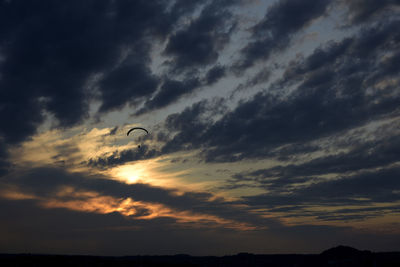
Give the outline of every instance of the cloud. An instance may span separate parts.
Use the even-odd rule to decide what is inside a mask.
[[[227,9],[237,1],[217,1],[205,6],[197,19],[192,20],[186,28],[179,30],[170,37],[164,51],[164,55],[172,57],[172,60],[168,62],[174,71],[179,73],[184,71],[188,71],[194,67],[203,67],[215,63],[218,59],[220,52],[228,42],[230,38],[230,34],[235,25],[232,21],[232,15]]]
[[[166,79],[161,86],[159,91],[152,98],[145,102],[145,106],[135,113],[139,115],[147,112],[165,107],[170,104],[178,100],[181,96],[190,94],[201,85],[199,79],[195,78],[190,78],[186,80],[181,81]]]
[[[261,253],[276,251],[276,242],[280,242],[286,251],[289,244],[301,244],[289,247],[294,250],[307,247],[310,251],[319,250],[327,241],[334,242],[336,237],[341,241],[346,240],[357,242],[370,238],[378,245],[381,240],[395,240],[396,234],[370,234],[360,233],[348,227],[318,226],[309,225],[295,226],[286,226],[271,218],[263,218],[252,210],[260,205],[267,209],[274,204],[272,196],[267,201],[268,205],[262,203],[265,196],[247,197],[240,201],[231,202],[207,192],[178,192],[174,189],[167,189],[144,184],[125,184],[100,175],[94,176],[83,173],[71,173],[59,168],[47,167],[20,171],[1,180],[2,186],[0,205],[2,211],[0,215],[1,234],[5,238],[0,241],[0,247],[10,253],[28,250],[31,253],[111,254],[115,255],[148,253],[153,254],[195,253],[214,254],[217,247],[225,247],[223,254],[249,250]],[[366,188],[368,192],[375,191],[374,195],[384,195],[390,187],[397,184],[395,177],[388,177],[398,172],[382,174],[385,186],[376,192],[375,179],[368,179]],[[354,185],[358,181],[349,181],[345,181],[328,184],[312,190],[311,198],[318,198],[331,184],[337,189]],[[277,240],[269,247],[261,246],[266,240]],[[126,215],[124,207],[137,212],[130,215]],[[175,240],[167,252],[165,246],[170,240]],[[301,194],[297,194],[299,205],[303,205]],[[250,224],[257,228],[243,231]],[[126,198],[131,198],[130,206],[122,206],[129,203]],[[137,238],[141,239],[140,245],[135,245]],[[228,239],[233,246],[226,245]],[[162,209],[152,210],[159,205]],[[302,243],[306,238],[308,245]],[[169,207],[173,212],[167,213]],[[245,246],[238,248],[243,242]],[[349,187],[344,193],[350,192]],[[362,189],[355,189],[358,193]]]
[[[228,252],[240,248],[263,252],[267,238],[273,250],[277,243],[299,249],[306,247],[310,237],[320,246],[329,238],[356,238],[361,245],[364,237],[357,236],[351,228],[320,226],[286,226],[298,223],[337,224],[341,221],[373,223],[370,218],[399,213],[399,164],[400,140],[398,136],[400,85],[399,21],[396,17],[397,1],[327,1],[278,0],[271,3],[252,3],[241,10],[240,1],[145,0],[55,1],[14,1],[0,1],[0,211],[0,248],[17,247],[43,248],[42,252],[86,252],[85,247],[98,248],[106,253],[131,253],[129,244],[142,253],[192,252],[202,248],[208,253],[225,245]],[[299,53],[287,64],[264,65],[247,76],[240,76],[244,71],[281,53],[285,63],[293,54],[289,49],[298,34],[331,25],[337,14],[346,14],[349,28],[334,28],[333,40],[320,45],[312,52],[308,42],[302,42]],[[127,116],[116,111],[131,107],[135,116],[159,124],[151,126],[155,134],[146,138],[139,149],[114,123]],[[200,94],[209,98],[184,107],[180,101],[175,114],[155,113],[187,97],[194,97],[203,87],[208,89]],[[184,184],[197,187],[214,186],[224,194],[247,194],[236,198],[218,197],[212,190],[184,191],[170,187],[179,180]],[[258,14],[263,6],[269,6],[263,18],[252,25],[247,34],[239,27],[249,14]],[[235,102],[236,98],[212,98],[237,87],[247,98]],[[96,113],[107,120],[98,128],[88,125],[89,114]],[[150,184],[131,183],[140,176],[136,167],[145,169],[143,175]],[[321,18],[327,18],[316,29],[313,23]],[[230,167],[234,168],[228,172],[209,172]],[[343,10],[332,5],[342,4],[348,9]],[[171,250],[162,250],[172,240]],[[323,33],[316,41],[327,38]],[[126,179],[130,184],[114,180]],[[154,184],[170,186],[165,189]]]
[[[226,72],[226,68],[225,66],[217,65],[213,67],[207,72],[205,79],[205,84],[210,85],[211,85],[217,82],[223,77],[225,76]]]
[[[191,117],[196,124],[182,130],[166,146],[188,145],[192,147],[200,147],[204,149],[203,154],[206,161],[214,162],[218,161],[225,162],[270,156],[272,150],[284,145],[298,144],[308,142],[364,125],[370,121],[397,116],[396,111],[400,103],[400,96],[397,89],[399,81],[395,78],[398,71],[396,45],[397,35],[394,30],[399,26],[397,21],[387,21],[371,27],[361,29],[355,37],[338,42],[329,42],[326,46],[318,48],[309,57],[292,62],[281,79],[272,84],[268,91],[260,92],[249,100],[240,102],[235,109],[226,113],[220,120],[197,123],[202,109],[192,110]],[[189,113],[186,109],[182,114],[173,116],[185,120]],[[282,93],[290,87],[295,88],[289,94]],[[279,90],[281,94],[272,94]]]
[[[62,209],[41,209],[32,200],[11,201],[0,199],[0,205],[3,212],[0,214],[1,222],[1,229],[8,229],[1,232],[3,237],[0,246],[4,251],[9,253],[27,250],[31,253],[57,253],[122,255],[131,254],[172,254],[185,252],[195,253],[192,251],[204,251],[204,244],[221,246],[230,237],[234,235],[235,239],[241,236],[229,230],[229,234],[222,231],[193,229],[189,227],[178,228],[168,219],[160,219],[143,221],[139,220],[128,220],[117,213],[103,214],[77,212],[72,210]],[[169,243],[171,239],[175,241],[168,246],[168,250],[165,250],[165,245],[156,245]],[[91,243],[97,246],[87,246]],[[22,247],[20,240],[24,240]],[[203,253],[212,253],[211,250]],[[141,242],[136,242],[139,237]]]
[[[117,126],[116,126],[110,130],[109,135],[111,136],[115,135],[119,127]]]
[[[310,24],[314,20],[325,14],[330,1],[324,0],[313,1],[287,0],[280,0],[269,8],[263,19],[251,28],[251,35],[252,41],[247,44],[241,51],[242,56],[241,60],[234,65],[234,69],[238,72],[241,72],[252,66],[257,62],[268,59],[272,53],[286,49],[290,44],[292,37],[298,32]]]
[[[201,89],[205,86],[210,86],[217,82],[226,75],[226,68],[218,64],[207,71],[204,77],[194,77],[192,74],[182,80],[174,80],[167,78],[164,79],[158,91],[149,99],[145,102],[143,107],[136,112],[135,115],[139,115],[159,109],[163,108],[174,103],[182,97],[191,95],[197,90]]]
[[[134,149],[130,149],[119,151],[115,151],[110,154],[108,154],[94,158],[92,158],[85,162],[89,166],[104,169],[124,164],[128,162],[136,161],[154,158],[161,154],[157,149],[150,148],[146,145],[140,145],[140,147]]]
[[[389,235],[363,234],[355,232],[351,232],[349,228],[324,226],[300,226],[277,228],[270,230],[239,232],[223,229],[214,229],[210,228],[196,229],[189,227],[178,228],[168,219],[162,219],[142,221],[138,220],[129,220],[117,213],[101,214],[80,212],[64,209],[44,209],[37,206],[35,201],[29,200],[12,201],[0,199],[0,232],[3,237],[0,241],[0,249],[6,253],[14,253],[27,252],[31,253],[122,256],[131,255],[172,255],[180,253],[185,253],[193,255],[225,255],[234,254],[244,251],[253,251],[257,253],[283,253],[287,250],[277,248],[276,243],[294,250],[300,249],[309,253],[321,253],[321,247],[329,247],[342,241],[357,247],[367,240],[372,240],[376,250],[388,250],[398,239],[398,235],[393,234]]]
[[[12,201],[0,199],[1,214],[0,231],[3,238],[0,242],[0,249],[6,253],[18,253],[22,251],[31,253],[97,255],[116,255],[120,256],[133,255],[175,254],[182,253],[200,254],[204,255],[213,253],[218,247],[223,247],[227,250],[221,253],[237,252],[235,246],[227,247],[223,245],[229,239],[235,240],[241,237],[239,233],[229,231],[217,230],[206,229],[202,230],[185,227],[177,228],[173,221],[167,218],[162,218],[151,220],[129,220],[117,213],[102,214],[81,212],[65,209],[44,209],[37,206],[35,202],[30,200]]]
[[[96,99],[101,101],[100,112],[107,112],[122,108],[127,104],[136,105],[152,96],[161,81],[150,70],[150,55],[153,44],[158,40],[163,43],[183,16],[189,14],[204,3],[197,1],[177,1],[170,3],[163,1],[99,1],[58,3],[51,1],[42,1],[38,3],[31,1],[2,1],[0,10],[0,31],[2,32],[0,42],[1,60],[0,71],[1,75],[0,114],[1,121],[0,132],[6,143],[18,143],[35,134],[37,128],[46,118],[43,114],[52,114],[62,128],[82,123],[89,115],[89,104]],[[211,24],[206,31],[212,31],[215,24]],[[171,54],[175,51],[172,47]]]
[[[379,139],[377,138],[372,141],[366,142],[353,146],[349,151],[337,153],[332,155],[321,156],[300,164],[281,165],[266,169],[262,169],[252,172],[247,175],[238,175],[235,180],[239,183],[244,176],[254,178],[250,179],[262,185],[266,183],[269,187],[276,182],[272,180],[277,178],[277,188],[282,186],[281,181],[286,180],[286,182],[297,183],[304,177],[311,180],[314,176],[330,174],[342,174],[381,167],[385,167],[391,164],[397,163],[399,160],[398,155],[400,151],[400,139],[394,132],[393,135]]]
[[[196,79],[184,82],[177,88],[173,83],[181,83],[173,79],[164,81],[150,70],[152,46],[158,42],[165,42],[171,35],[174,29],[184,22],[182,20],[206,3],[199,1],[110,1],[106,0],[85,2],[75,1],[60,3],[52,1],[20,1],[1,1],[0,9],[0,85],[2,89],[0,93],[0,137],[6,146],[21,143],[37,133],[37,129],[47,118],[51,118],[53,127],[68,128],[82,123],[89,118],[89,105],[95,101],[100,101],[99,115],[123,108],[128,104],[137,107],[147,99],[146,109],[142,112],[164,107],[174,102],[180,97],[198,87]],[[212,23],[207,26],[207,12],[194,28],[204,31],[204,35],[214,31],[213,27],[218,25]],[[216,8],[217,4],[210,4],[207,9],[213,12],[215,20],[221,21],[216,14],[220,14]],[[9,164],[6,156],[3,152],[0,166],[2,170]],[[153,97],[158,87],[162,90]],[[172,47],[171,53],[179,57]],[[211,37],[218,35],[216,31]]]
[[[395,214],[400,212],[399,205],[392,205],[385,207],[371,207],[349,208],[339,209],[332,212],[327,212],[321,211],[315,212],[311,212],[307,215],[312,216],[316,216],[318,220],[327,221],[362,221],[367,219],[376,217],[383,216],[388,213]]]
[[[168,133],[174,133],[173,137],[168,139],[167,140],[162,148],[162,153],[169,153],[181,150],[195,149],[200,147],[204,142],[204,136],[207,132],[209,126],[212,125],[213,120],[212,119],[214,116],[223,114],[227,110],[224,99],[215,99],[213,100],[203,100],[193,104],[192,106],[185,108],[182,112],[169,115],[166,119],[165,126]]]
[[[137,104],[146,97],[154,93],[157,88],[159,81],[159,79],[152,74],[151,71],[147,65],[146,61],[148,62],[150,58],[143,57],[143,53],[148,55],[149,51],[135,51],[134,55],[131,55],[127,58],[119,66],[108,73],[100,83],[100,90],[102,101],[99,111],[104,112],[123,108],[125,104]]]
[[[377,0],[351,0],[349,1],[343,1],[344,4],[348,6],[349,23],[360,23],[367,22],[373,18],[375,18],[380,15],[384,15],[386,16],[391,13],[389,12],[393,7],[393,15],[395,11],[394,6],[400,7],[398,1],[394,0],[385,0],[381,1]]]
[[[322,180],[302,186],[292,186],[296,181],[284,178],[282,179],[270,180],[271,188],[266,180],[264,186],[272,191],[268,194],[246,197],[244,203],[253,207],[261,206],[273,208],[288,205],[293,205],[298,207],[319,206],[335,206],[352,205],[359,206],[372,205],[378,203],[383,203],[390,204],[400,200],[400,195],[395,191],[400,189],[400,185],[397,178],[400,171],[398,167],[393,167],[374,171],[363,171],[351,176],[340,176],[334,179]],[[289,187],[290,183],[294,183]]]
[[[225,69],[217,63],[220,53],[228,43],[231,35],[236,26],[235,20],[229,8],[240,1],[219,1],[217,2],[212,2],[202,7],[200,14],[197,18],[190,19],[187,26],[182,28],[171,34],[166,44],[163,55],[170,58],[163,63],[170,67],[170,73],[167,74],[168,78],[164,78],[157,92],[147,99],[143,107],[134,114],[139,115],[165,107],[175,102],[183,96],[186,96],[203,87],[214,84],[226,74]],[[201,70],[213,64],[215,64],[206,74],[204,78],[200,78]],[[180,74],[185,74],[184,78],[171,78]]]
[[[11,166],[11,164],[8,160],[9,154],[5,143],[0,139],[0,177],[1,177],[6,174]]]
[[[8,142],[18,142],[35,133],[37,127],[43,120],[42,112],[47,111],[54,115],[62,126],[70,126],[83,120],[88,114],[88,99],[89,93],[86,84],[93,74],[103,71],[116,61],[120,55],[120,48],[123,42],[134,41],[125,38],[134,34],[142,33],[146,22],[135,24],[129,29],[122,26],[129,21],[127,15],[122,13],[123,7],[129,3],[123,0],[117,4],[106,1],[81,3],[77,1],[62,4],[50,1],[42,1],[42,3],[15,1],[6,4],[3,0],[1,10],[2,52],[6,55],[1,67],[2,78],[0,82],[3,89],[1,98],[2,120],[6,126],[1,128],[1,133]],[[163,6],[136,2],[138,7],[130,7],[131,11],[140,8],[151,10],[160,10]],[[125,12],[130,9],[127,5]],[[14,122],[17,117],[18,123]]]
[[[168,189],[139,183],[133,184],[127,184],[113,180],[106,176],[83,173],[71,173],[59,168],[47,167],[24,170],[13,174],[2,179],[3,191],[0,192],[3,198],[14,199],[36,199],[40,206],[50,208],[65,208],[87,212],[103,213],[118,212],[132,219],[157,219],[165,217],[173,219],[177,223],[186,223],[192,221],[197,227],[203,227],[202,222],[208,225],[231,227],[237,229],[249,229],[263,227],[267,224],[274,225],[280,223],[271,219],[265,219],[251,215],[246,208],[236,206],[231,202],[207,192],[180,192],[175,189]]]

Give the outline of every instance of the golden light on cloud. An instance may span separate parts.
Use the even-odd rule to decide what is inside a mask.
[[[220,179],[215,179],[207,174],[207,170],[214,171],[220,167],[231,168],[226,166],[214,166],[205,168],[195,160],[189,161],[198,152],[180,152],[143,160],[137,160],[115,165],[103,166],[99,168],[91,166],[87,162],[101,158],[114,157],[118,158],[120,152],[132,150],[134,154],[137,149],[137,140],[126,136],[126,129],[136,125],[128,125],[119,130],[113,135],[109,135],[113,128],[95,128],[89,129],[82,127],[76,127],[64,131],[58,130],[50,130],[39,133],[26,142],[22,143],[20,147],[12,151],[13,162],[17,168],[23,168],[47,166],[64,168],[70,172],[82,172],[94,174],[100,174],[125,183],[143,183],[170,188],[179,188],[177,195],[181,191],[208,191],[221,185],[224,179],[229,179],[226,175]],[[153,140],[145,140],[146,146],[157,149],[157,142]],[[229,197],[236,194],[231,192],[226,193],[213,191],[213,193]]]
[[[13,160],[18,164],[28,163],[32,165],[44,165],[53,164],[61,159],[67,162],[70,167],[77,167],[83,161],[119,150],[129,149],[137,146],[130,140],[128,140],[123,134],[112,136],[108,135],[113,128],[93,128],[89,130],[83,127],[76,127],[64,131],[55,129],[46,131],[33,136],[30,140],[23,142],[19,148],[12,151]]]
[[[66,200],[54,199],[50,199],[41,203],[41,206],[48,208],[64,208],[77,211],[98,213],[105,214],[114,212],[118,212],[122,214],[127,216],[135,214],[135,210],[133,206],[127,205],[126,199],[120,199],[108,196],[102,196],[97,194],[94,196],[89,198],[79,199]]]
[[[193,227],[202,227],[207,226],[222,227],[240,230],[253,230],[258,228],[250,224],[222,218],[214,215],[194,213],[189,211],[178,211],[159,203],[152,203],[140,201],[135,201],[130,198],[118,199],[107,196],[98,196],[89,199],[81,200],[62,201],[58,200],[50,200],[46,202],[43,202],[42,206],[46,208],[65,208],[78,211],[105,214],[116,212],[135,220],[150,220],[158,218],[166,218],[166,217],[175,219],[177,223]]]
[[[147,183],[159,186],[165,186],[172,187],[178,184],[179,178],[187,172],[181,170],[168,170],[168,165],[170,162],[167,157],[160,157],[151,159],[128,162],[122,165],[110,166],[104,169],[92,168],[84,163],[96,158],[109,156],[118,152],[133,149],[137,149],[137,144],[129,138],[126,138],[125,132],[118,135],[110,136],[109,134],[112,128],[107,128],[99,129],[95,128],[88,130],[81,128],[75,128],[64,132],[57,130],[50,130],[33,136],[31,140],[24,142],[19,148],[12,151],[12,155],[13,161],[17,167],[23,168],[25,166],[35,167],[44,166],[61,166],[68,169],[71,172],[88,172],[94,174],[105,174],[111,178],[125,182],[130,184],[135,183]],[[181,181],[182,186],[185,183]]]
[[[116,212],[131,219],[138,220],[150,220],[163,217],[173,218],[178,223],[193,227],[202,227],[207,226],[231,228],[238,230],[253,230],[258,228],[247,223],[222,218],[214,215],[198,213],[186,210],[177,210],[160,203],[154,203],[142,201],[136,201],[129,197],[125,198],[117,198],[109,196],[102,196],[95,192],[74,191],[69,187],[62,190],[56,195],[61,197],[67,195],[73,198],[69,200],[61,199],[48,199],[41,202],[41,206],[45,208],[64,208],[77,211],[104,214]]]
[[[10,200],[21,200],[34,199],[37,197],[34,195],[21,192],[14,190],[7,189],[4,189],[0,190],[0,198],[2,198]]]
[[[64,132],[57,130],[46,131],[35,136],[30,140],[23,143],[19,149],[13,151],[14,162],[21,167],[26,165],[32,167],[60,165],[70,173],[81,172],[94,175],[100,174],[104,177],[129,184],[140,183],[166,188],[174,189],[169,193],[177,197],[187,191],[203,190],[205,185],[210,185],[211,181],[199,181],[189,177],[191,171],[179,165],[179,161],[174,161],[174,157],[187,158],[191,156],[183,154],[162,156],[150,159],[128,162],[122,165],[110,166],[104,169],[91,167],[82,163],[98,157],[112,155],[119,151],[131,149],[137,149],[137,144],[133,141],[126,138],[125,134],[109,136],[112,128],[94,129],[89,130],[77,127]],[[84,190],[70,186],[63,186],[46,198],[39,196],[23,194],[17,190],[9,190],[1,196],[10,199],[24,199],[28,198],[36,200],[42,207],[50,209],[61,208],[82,212],[105,214],[116,212],[131,219],[140,220],[151,220],[162,217],[173,218],[178,224],[183,224],[187,227],[199,227],[210,226],[249,230],[254,229],[254,226],[244,223],[210,214],[205,214],[188,210],[178,210],[160,203],[138,201],[128,197],[117,197],[102,195],[97,192]]]
[[[174,219],[176,223],[182,226],[194,228],[209,227],[220,227],[246,231],[260,228],[247,223],[238,221],[232,219],[228,219],[211,214],[178,209],[159,203],[135,200],[130,197],[116,197],[107,195],[103,195],[95,191],[91,191],[79,189],[72,186],[62,186],[47,197],[31,194],[24,193],[16,188],[8,188],[0,191],[0,197],[5,199],[14,200],[23,200],[28,199],[35,200],[38,205],[44,208],[49,209],[62,208],[74,211],[103,214],[108,214],[116,212],[132,220],[151,220],[159,218],[169,218]]]

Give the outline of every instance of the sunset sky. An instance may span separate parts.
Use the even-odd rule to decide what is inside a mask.
[[[224,255],[242,252],[257,253],[317,253],[339,244],[377,251],[400,251],[400,4],[398,0],[127,0],[0,0],[0,253],[43,253],[109,255],[152,255],[161,254]],[[126,135],[131,127],[145,127],[149,135],[139,130]]]

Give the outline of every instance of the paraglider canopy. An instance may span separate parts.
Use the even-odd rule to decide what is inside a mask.
[[[129,134],[135,130],[141,130],[145,132],[147,133],[145,134],[149,134],[149,133],[145,128],[139,127],[134,127],[132,128],[127,132],[127,136],[129,136]],[[139,148],[142,146],[138,145],[138,149]]]
[[[137,130],[142,130],[146,132],[148,134],[149,133],[145,128],[139,127],[135,127],[131,128],[127,133],[127,137],[132,131]]]

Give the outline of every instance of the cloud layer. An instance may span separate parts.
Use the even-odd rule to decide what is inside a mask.
[[[260,252],[304,252],[314,251],[329,240],[333,245],[345,241],[377,248],[399,248],[398,239],[400,138],[400,35],[399,2],[392,0],[311,1],[289,0],[267,1],[190,1],[184,0],[128,1],[27,1],[0,1],[0,211],[0,235],[6,236],[0,248],[7,250],[7,241],[16,252],[21,252],[24,242],[39,252],[104,253],[151,253],[153,243],[159,244],[153,253],[208,253],[225,245],[224,253],[235,252],[239,249]],[[127,138],[125,129],[134,125],[149,128],[150,135],[137,139]],[[137,244],[132,251],[126,247],[144,239],[143,249]],[[172,239],[182,241],[166,250]],[[91,250],[94,244],[102,244],[100,248]],[[315,242],[307,246],[305,240]]]

